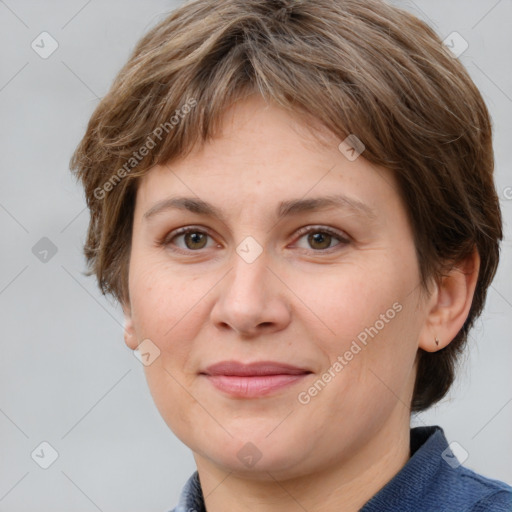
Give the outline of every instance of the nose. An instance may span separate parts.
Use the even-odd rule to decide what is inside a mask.
[[[269,261],[264,252],[254,261],[247,262],[235,252],[233,256],[233,264],[230,270],[218,285],[218,297],[211,311],[211,319],[216,328],[227,331],[232,330],[242,337],[254,337],[260,334],[277,332],[289,325],[291,317],[291,310],[289,300],[289,290],[276,271],[268,266]]]

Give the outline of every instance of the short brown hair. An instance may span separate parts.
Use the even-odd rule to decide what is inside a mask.
[[[91,217],[84,251],[91,274],[96,274],[101,291],[128,305],[128,271],[135,195],[139,178],[153,167],[187,155],[197,145],[215,136],[227,107],[255,92],[289,111],[315,117],[342,140],[349,134],[356,134],[366,147],[363,155],[368,161],[394,170],[412,224],[424,291],[432,279],[438,279],[450,264],[460,262],[476,248],[482,261],[469,317],[453,341],[441,350],[431,353],[420,350],[411,410],[422,411],[442,398],[453,382],[455,361],[466,341],[470,329],[484,307],[486,293],[497,269],[502,231],[501,211],[493,180],[492,128],[488,110],[479,92],[459,60],[451,56],[433,30],[411,14],[378,0],[198,0],[186,3],[148,32],[141,40],[92,115],[85,134],[71,159],[71,167],[83,184]]]

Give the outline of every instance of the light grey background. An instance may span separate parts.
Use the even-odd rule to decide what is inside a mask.
[[[141,365],[123,342],[121,310],[99,294],[94,278],[85,278],[82,251],[88,220],[83,195],[68,172],[68,161],[85,128],[89,117],[138,39],[178,3],[170,0],[55,1],[0,0],[0,225],[1,233],[0,272],[1,355],[0,362],[0,511],[12,512],[167,511],[175,505],[180,489],[195,467],[190,451],[175,438],[161,418],[149,394]],[[512,111],[511,33],[512,0],[391,2],[406,8],[430,23],[443,39],[456,30],[470,45],[460,57],[487,101],[495,127],[496,182],[502,201],[506,233],[499,272],[489,292],[485,314],[472,333],[469,352],[450,396],[439,406],[413,420],[415,424],[441,424],[450,441],[457,441],[469,454],[466,465],[486,475],[511,483],[512,361],[512,260],[511,255],[512,177],[511,167]],[[30,46],[42,31],[48,31],[60,46],[48,59],[42,59]],[[60,456],[45,471],[30,456],[43,440],[51,444]],[[48,237],[58,250],[45,264],[31,250],[42,237]]]

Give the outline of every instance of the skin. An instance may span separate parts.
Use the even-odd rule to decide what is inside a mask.
[[[299,119],[255,96],[240,102],[225,113],[222,134],[184,158],[152,169],[142,180],[137,191],[129,275],[130,303],[123,306],[126,320],[125,341],[132,350],[148,338],[161,353],[144,371],[158,411],[171,429],[193,451],[208,511],[357,511],[403,467],[409,457],[410,404],[414,382],[417,349],[440,350],[454,338],[468,316],[480,261],[476,253],[433,286],[429,296],[419,287],[419,270],[411,228],[392,171],[371,165],[362,155],[350,162],[338,148],[341,139],[318,127],[314,138]],[[274,360],[306,368],[313,372],[297,383],[266,397],[247,399],[232,398],[213,387],[200,372],[212,363],[232,359],[244,362]],[[280,201],[324,196],[337,193],[357,199],[375,212],[372,219],[347,208],[331,207],[280,218],[275,213]],[[298,402],[298,394],[308,390],[347,351],[358,335],[383,317],[389,320],[368,342],[307,404]],[[191,196],[211,203],[222,211],[223,220],[207,215],[169,208],[145,219],[144,214],[170,196]],[[250,264],[235,251],[250,235],[264,251]],[[236,454],[248,443],[261,458],[250,467]],[[173,234],[174,230],[191,225],[209,236],[192,238]],[[395,303],[402,307],[391,321],[385,314]],[[337,231],[341,237],[325,235],[325,226]],[[297,231],[309,226],[315,238]]]

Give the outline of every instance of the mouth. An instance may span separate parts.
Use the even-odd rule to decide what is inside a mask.
[[[217,389],[230,396],[237,398],[254,398],[269,395],[299,382],[312,372],[308,369],[272,361],[263,361],[247,364],[234,361],[224,361],[210,366],[200,373]]]

